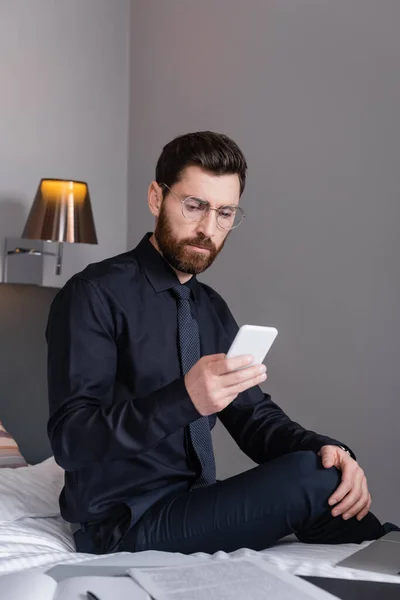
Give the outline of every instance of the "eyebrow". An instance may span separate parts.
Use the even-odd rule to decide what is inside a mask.
[[[185,199],[189,197],[194,198],[203,202],[209,203],[211,207],[219,209],[221,208],[228,207],[236,207],[239,205],[233,203],[227,204],[223,204],[214,207],[209,201],[199,196],[192,194],[176,194],[179,196],[183,199]]]

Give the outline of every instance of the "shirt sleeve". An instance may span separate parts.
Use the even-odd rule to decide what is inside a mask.
[[[345,446],[341,442],[329,437],[304,428],[298,423],[292,420],[273,402],[268,394],[264,394],[259,387],[255,386],[240,395],[226,408],[218,415],[224,425],[242,450],[246,454],[255,462],[259,464],[287,453],[302,450],[309,450],[318,452],[322,446],[327,445]]]
[[[244,453],[250,457],[256,463],[260,464],[284,454],[301,450],[309,450],[318,452],[323,445],[331,445],[346,446],[337,440],[304,428],[298,423],[290,419],[281,408],[272,401],[270,395],[263,393],[260,387],[256,386],[240,394],[234,401],[218,414],[218,417]],[[238,326],[227,305],[220,296],[213,292],[215,295],[212,299],[229,340],[232,342],[238,330]]]
[[[189,397],[182,377],[145,397],[128,398],[117,403],[113,402],[115,381],[117,370],[117,350],[115,317],[98,287],[88,280],[76,276],[57,295],[51,307],[46,334],[48,345],[48,385],[50,416],[48,424],[48,432],[55,459],[64,469],[71,471],[86,467],[105,455],[116,460],[141,454],[155,446],[164,438],[198,418],[199,414]]]

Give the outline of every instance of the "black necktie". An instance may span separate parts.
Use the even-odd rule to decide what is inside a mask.
[[[200,358],[200,345],[198,325],[196,320],[192,315],[189,300],[191,291],[186,285],[178,285],[172,289],[178,300],[178,331],[181,367],[184,376]],[[199,461],[201,469],[200,475],[193,485],[192,489],[207,486],[216,482],[216,469],[210,429],[208,417],[204,416],[190,423],[189,427],[191,440],[195,453]]]

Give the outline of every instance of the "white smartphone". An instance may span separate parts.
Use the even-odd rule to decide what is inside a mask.
[[[242,325],[235,337],[227,354],[227,358],[245,355],[252,355],[254,358],[253,362],[249,366],[259,364],[263,362],[278,333],[277,329],[273,327],[258,326],[250,325]]]

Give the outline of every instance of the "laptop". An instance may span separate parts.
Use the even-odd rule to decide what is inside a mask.
[[[373,542],[366,547],[358,551],[336,564],[337,566],[376,572],[393,575],[399,575],[399,584],[400,582],[400,532],[393,531]],[[400,589],[399,591],[399,599],[400,597]]]
[[[400,596],[400,580],[399,584],[382,582],[342,579],[338,579],[310,576],[302,576],[301,578],[332,594],[336,598],[343,600],[399,600]]]

